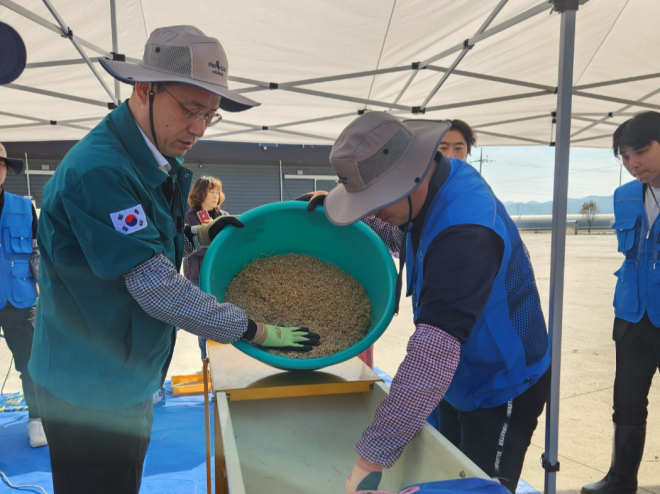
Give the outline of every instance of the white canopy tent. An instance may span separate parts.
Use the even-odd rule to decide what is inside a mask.
[[[94,60],[100,56],[124,55],[128,61],[137,61],[150,31],[163,25],[192,24],[221,40],[228,54],[230,86],[263,103],[261,107],[240,114],[226,114],[222,123],[208,131],[205,139],[268,143],[329,144],[360,111],[387,110],[405,118],[464,119],[477,129],[481,145],[556,145],[549,326],[553,358],[553,385],[547,413],[545,465],[547,493],[556,492],[558,410],[566,209],[569,146],[608,147],[613,128],[640,109],[660,110],[660,66],[654,50],[660,37],[656,25],[660,12],[658,0],[457,0],[270,0],[197,0],[189,5],[173,0],[22,0],[20,5],[12,0],[0,0],[0,19],[16,28],[26,41],[29,66],[16,82],[0,88],[0,126],[3,142],[79,139],[115,104],[128,96],[130,89],[113,81]]]
[[[266,1],[196,0],[188,4],[175,0],[20,0],[0,0],[0,19],[16,28],[26,41],[29,66],[17,81],[0,89],[0,126],[3,142],[79,139],[107,113],[108,103],[128,98],[130,88],[113,80],[94,59],[118,53],[130,61],[140,60],[147,35],[158,26],[189,23],[220,39],[228,53],[230,86],[263,103],[261,107],[239,114],[225,114],[223,121],[207,133],[207,139],[264,143],[331,144],[342,129],[362,110],[389,110],[406,118],[463,118],[478,130],[481,145],[547,145],[554,141],[553,113],[556,109],[557,74],[560,15],[549,15],[553,5],[546,0],[486,0],[464,1],[440,0],[288,0]],[[634,112],[645,108],[660,109],[659,65],[652,51],[659,36],[655,25],[660,9],[655,0],[591,0],[582,7],[577,17],[572,146],[607,147],[613,128]],[[413,109],[425,110],[424,114],[413,115]]]

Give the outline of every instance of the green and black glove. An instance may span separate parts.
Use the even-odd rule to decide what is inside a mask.
[[[211,222],[204,224],[198,226],[196,232],[198,241],[202,247],[208,247],[213,240],[223,228],[229,225],[239,228],[244,228],[244,223],[239,220],[236,216],[226,215],[224,216],[220,216]]]
[[[315,346],[320,345],[320,335],[310,332],[308,328],[300,327],[286,327],[257,323],[258,328],[255,336],[250,342],[263,347],[272,348],[276,348],[280,350],[290,350],[306,352],[310,351]]]

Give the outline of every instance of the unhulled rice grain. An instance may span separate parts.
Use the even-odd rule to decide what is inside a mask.
[[[364,337],[370,324],[371,306],[363,287],[352,277],[337,267],[310,256],[295,254],[287,254],[255,260],[243,269],[230,284],[225,295],[225,301],[234,304],[247,312],[249,318],[256,321],[281,326],[300,326],[320,335],[321,344],[308,352],[285,351],[266,349],[272,353],[291,358],[307,358],[328,356],[352,346]]]

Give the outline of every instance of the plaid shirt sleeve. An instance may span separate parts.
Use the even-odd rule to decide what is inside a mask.
[[[367,216],[362,221],[368,226],[378,235],[388,248],[392,255],[398,257],[404,237],[403,232],[397,227],[391,225],[386,222],[379,219],[374,216]]]
[[[244,311],[229,303],[218,303],[215,297],[202,291],[177,272],[174,266],[163,254],[159,254],[124,274],[124,279],[129,292],[145,312],[151,316],[202,337],[222,343],[230,343],[241,338],[248,328],[248,319]]]
[[[460,341],[436,327],[424,324],[417,324],[415,332],[409,341],[406,356],[393,379],[389,396],[377,407],[372,424],[366,428],[357,444],[356,449],[360,456],[366,460],[387,467],[394,465],[401,455],[406,444],[418,434],[430,413],[440,403],[452,380],[460,359]]]
[[[183,255],[185,259],[186,258],[193,254],[196,250],[194,244],[190,241],[188,237],[184,235],[184,251]]]

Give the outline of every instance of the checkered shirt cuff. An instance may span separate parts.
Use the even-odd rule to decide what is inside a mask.
[[[39,280],[39,273],[40,253],[36,239],[33,239],[32,242],[33,251],[30,256],[29,261],[30,268],[36,283],[38,284]]]
[[[409,341],[406,356],[393,379],[389,396],[377,407],[372,424],[366,428],[356,447],[358,454],[366,460],[388,468],[395,464],[401,455],[406,444],[418,434],[430,413],[439,404],[451,383],[460,359],[460,341],[437,327],[424,324],[417,324],[415,332]]]
[[[197,249],[196,249],[194,244],[188,239],[188,237],[184,235],[184,257],[186,258],[193,254]],[[195,240],[196,239],[196,235],[194,235]]]
[[[368,216],[363,219],[363,222],[373,230],[381,239],[385,244],[393,256],[398,257],[404,237],[403,232],[397,227],[395,227],[384,221],[379,219],[374,216]]]
[[[129,292],[145,312],[156,319],[163,321],[202,337],[222,343],[230,343],[241,338],[247,330],[248,320],[244,311],[229,303],[218,303],[215,297],[203,292],[184,277],[178,273],[173,265],[164,255],[160,254],[141,264],[124,274],[124,279]]]

